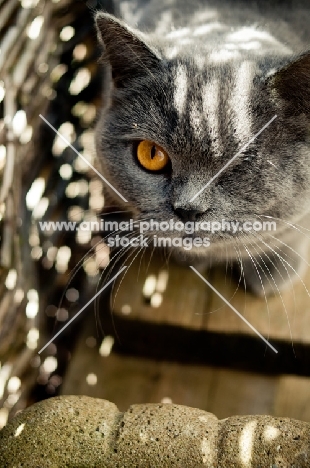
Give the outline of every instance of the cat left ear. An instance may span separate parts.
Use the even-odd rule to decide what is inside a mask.
[[[274,74],[271,78],[271,84],[281,98],[288,104],[290,112],[294,115],[304,113],[308,115],[310,114],[310,51],[300,57],[296,60]]]
[[[96,16],[96,23],[99,40],[103,46],[104,50],[104,54],[103,58],[110,64],[112,71],[112,77],[116,86],[122,87],[128,79],[150,73],[151,70],[159,66],[160,59],[156,52],[147,44],[139,33],[132,30],[119,20],[110,14],[98,12]]]

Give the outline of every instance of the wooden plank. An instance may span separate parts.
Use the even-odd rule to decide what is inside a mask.
[[[310,378],[305,378],[293,376],[281,376],[278,380],[273,410],[273,414],[277,416],[285,416],[305,421],[310,422]]]
[[[310,343],[310,300],[306,288],[310,290],[310,270],[304,280],[304,284],[300,281],[280,295],[269,297],[267,301],[244,292],[241,288],[235,293],[236,284],[232,282],[223,283],[223,276],[221,270],[213,270],[211,280],[212,284],[263,336],[281,340],[286,340],[292,342]],[[255,333],[215,294],[212,294],[212,299],[210,303],[205,318],[204,327],[211,331],[230,333],[240,333],[251,334]]]
[[[138,256],[131,266],[129,270],[114,288],[115,296],[113,300],[113,310],[116,315],[127,315],[129,319],[157,323],[174,324],[192,329],[202,329],[204,311],[211,296],[204,283],[188,268],[180,266],[172,262],[167,265],[166,260],[159,255],[146,253],[142,258]]]
[[[122,410],[128,409],[128,405],[149,402],[158,402],[169,399],[175,403],[196,407],[215,413],[218,417],[223,418],[236,414],[267,414],[272,411],[274,397],[277,381],[276,377],[198,365],[185,365],[180,363],[154,360],[129,356],[122,356],[112,353],[104,357],[99,354],[99,346],[91,347],[86,343],[94,343],[94,335],[91,329],[84,328],[72,358],[62,386],[62,394],[81,394],[113,401]],[[93,386],[88,383],[95,375],[97,380]]]
[[[168,268],[158,255],[154,254],[151,258],[145,258],[142,262],[139,257],[134,261],[120,285],[116,286],[117,293],[114,302],[114,313],[118,316],[126,315],[129,320],[138,320],[156,323],[164,323],[196,330],[202,330],[219,333],[255,335],[253,331],[189,268],[171,263]],[[236,292],[237,283],[224,268],[216,268],[202,275],[264,336],[271,339],[310,344],[310,300],[306,289],[310,290],[310,270],[304,279],[304,283],[300,282],[280,295],[269,297],[267,301],[244,291],[241,284]],[[162,302],[157,307],[152,305],[152,300],[159,292],[154,291],[149,300],[143,293],[147,280],[155,276],[157,282],[161,272],[168,272],[168,281],[166,289],[160,293]]]
[[[214,371],[214,377],[211,383],[210,404],[209,411],[213,412],[221,419],[234,415],[257,414],[272,414],[274,398],[277,382],[277,377],[267,376],[250,372],[244,372],[218,368]]]

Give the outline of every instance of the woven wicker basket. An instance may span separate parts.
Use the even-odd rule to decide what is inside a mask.
[[[6,423],[7,418],[34,401],[57,393],[74,339],[72,330],[56,345],[51,345],[39,356],[36,351],[45,344],[53,331],[56,317],[60,322],[71,316],[84,302],[89,286],[97,281],[97,270],[89,264],[76,273],[62,302],[59,313],[58,306],[69,279],[68,272],[91,246],[91,238],[78,238],[75,233],[43,233],[38,226],[40,220],[79,220],[86,214],[93,218],[103,207],[102,184],[95,179],[95,175],[70,147],[64,144],[39,116],[41,114],[71,142],[90,162],[94,163],[91,128],[95,119],[100,93],[100,78],[97,63],[96,37],[92,21],[92,10],[102,6],[110,11],[112,2],[71,2],[67,0],[0,0],[0,206],[1,228],[0,273],[1,277],[0,298],[0,428]]]

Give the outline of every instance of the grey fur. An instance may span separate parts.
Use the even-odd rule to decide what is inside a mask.
[[[267,233],[260,233],[259,238],[241,233],[221,232],[211,236],[211,247],[187,252],[176,249],[175,254],[188,262],[241,260],[247,283],[252,290],[261,295],[284,287],[303,270],[308,243],[307,236],[289,225],[297,223],[309,228],[310,194],[310,51],[310,7],[307,2],[227,1],[150,0],[146,2],[120,2],[120,10],[130,26],[122,21],[102,12],[97,13],[96,20],[99,40],[103,43],[105,68],[104,105],[97,128],[97,151],[106,177],[129,200],[129,207],[137,218],[165,220],[182,218],[205,220],[229,220],[248,221],[278,218],[276,240]],[[165,148],[171,160],[171,172],[158,174],[150,173],[139,167],[134,154],[135,142],[143,139],[152,140]],[[191,197],[276,114],[277,118],[217,179],[192,202]]]

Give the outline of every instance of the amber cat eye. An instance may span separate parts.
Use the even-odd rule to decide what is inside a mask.
[[[146,169],[152,171],[159,171],[166,167],[169,161],[169,157],[165,150],[155,143],[147,140],[143,140],[143,141],[139,143],[137,150],[137,157],[141,165]]]

